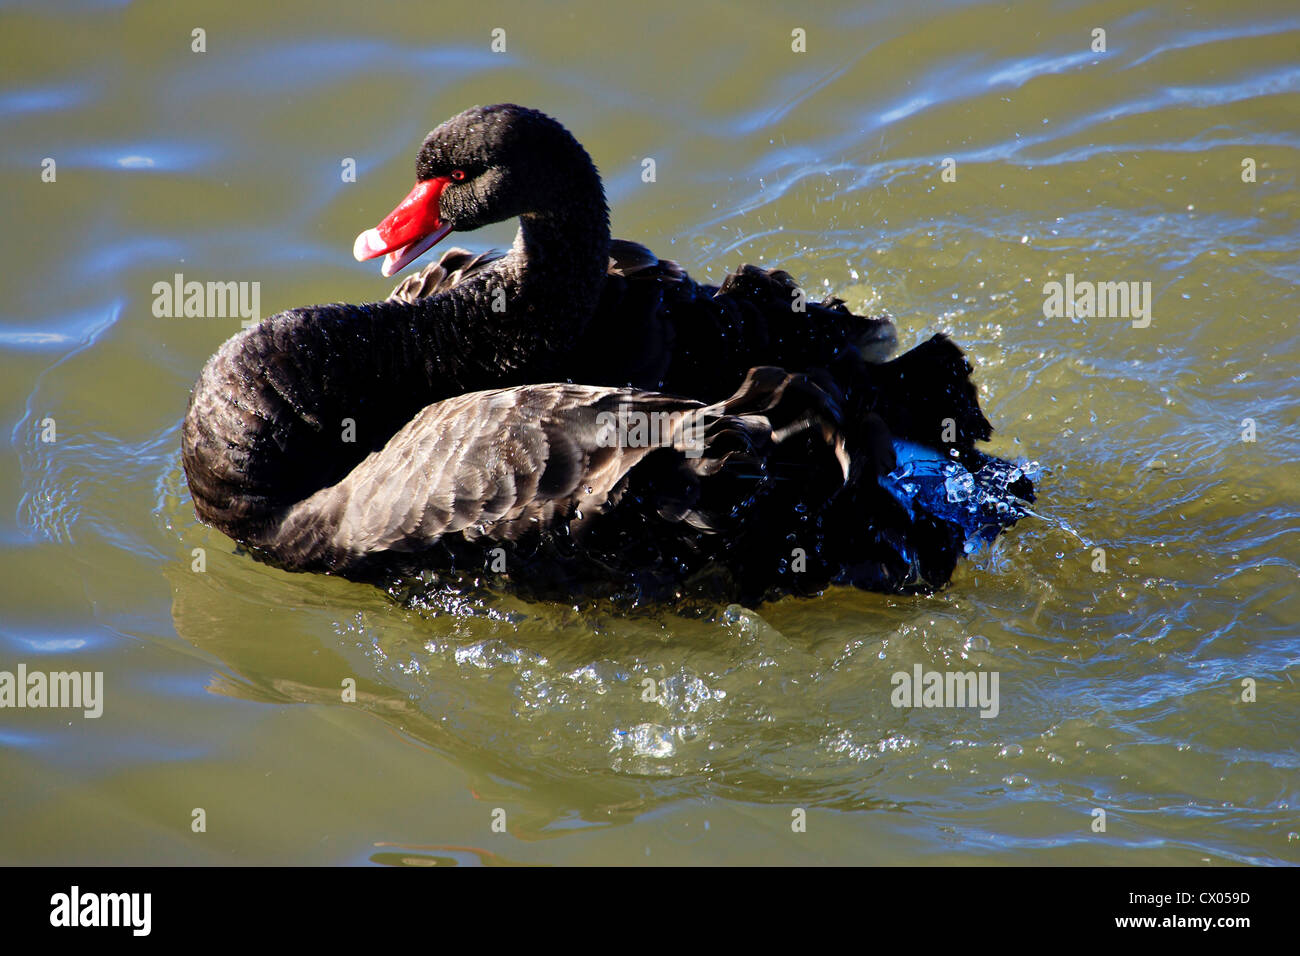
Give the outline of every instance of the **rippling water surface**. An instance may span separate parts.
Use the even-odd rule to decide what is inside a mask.
[[[103,671],[105,713],[0,710],[0,862],[361,862],[433,864],[819,861],[1209,864],[1300,862],[1300,617],[1296,431],[1300,17],[1293,3],[932,3],[735,7],[707,2],[643,6],[431,5],[95,3],[12,5],[0,12],[0,205],[6,223],[0,305],[0,412],[10,440],[0,466],[0,669]],[[468,105],[514,99],[556,114],[588,147],[607,179],[615,229],[715,280],[740,263],[781,264],[811,288],[895,314],[904,348],[941,329],[969,349],[1000,454],[1044,462],[1037,512],[963,567],[944,593],[899,599],[838,589],[816,599],[623,615],[468,591],[403,605],[368,587],[261,567],[195,520],[179,465],[178,426],[197,369],[240,319],[155,318],[153,283],[186,279],[260,282],[262,315],[299,304],[382,299],[390,284],[349,256],[352,239],[401,197],[421,134]],[[1044,286],[1066,278],[1151,283],[1151,320],[1044,317]],[[915,669],[998,674],[999,711],[894,708],[891,676]],[[466,237],[475,249],[508,243],[513,226]],[[191,832],[193,808],[207,810],[207,833]],[[793,29],[807,30],[807,53],[791,52]],[[642,158],[656,158],[656,182],[642,182]],[[340,700],[344,679],[357,680],[357,702]],[[489,49],[495,27],[506,30],[506,52]]]

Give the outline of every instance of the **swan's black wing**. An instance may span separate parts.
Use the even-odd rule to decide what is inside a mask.
[[[801,372],[830,367],[850,352],[869,362],[883,362],[897,345],[893,322],[886,316],[855,316],[838,297],[815,301],[784,271],[745,265],[725,278],[719,287],[694,282],[675,260],[658,258],[647,246],[616,238],[610,242],[608,273],[599,303],[565,368],[572,380],[596,384],[626,386],[692,396],[707,401],[720,401],[737,387],[750,368],[767,364]],[[492,266],[505,255],[496,250],[477,254],[453,247],[432,264],[400,281],[389,299],[410,303],[445,291]]]
[[[611,266],[594,315],[577,343],[569,364],[575,379],[590,381],[591,370],[598,370],[603,384],[626,384],[714,401],[731,394],[752,366],[771,365],[802,372],[829,368],[851,356],[860,361],[882,362],[896,345],[895,329],[889,318],[854,315],[836,297],[817,302],[803,292],[785,272],[745,266],[727,277],[718,287],[695,282],[675,261],[662,259],[635,243],[616,242]]]
[[[821,461],[839,476],[831,487],[844,484],[849,464],[834,398],[802,376],[766,368],[753,370],[737,394],[714,406],[655,393],[562,384],[517,387],[462,395],[427,407],[343,479],[291,507],[275,530],[255,544],[287,567],[348,573],[384,554],[427,550],[450,536],[466,542],[511,542],[554,531],[610,537],[598,528],[609,511],[636,512],[619,528],[652,536],[655,540],[627,542],[672,550],[672,539],[722,532],[737,525],[742,498],[709,492],[708,483],[752,478],[783,443],[809,435],[832,454]],[[655,462],[643,475],[636,472],[650,458]],[[805,448],[797,458],[809,467]]]
[[[390,301],[413,303],[417,300],[438,294],[453,287],[468,277],[486,268],[504,256],[500,250],[490,250],[477,254],[455,246],[445,251],[438,261],[402,279],[388,297]]]

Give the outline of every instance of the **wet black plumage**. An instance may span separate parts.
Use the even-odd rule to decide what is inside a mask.
[[[507,578],[522,588],[553,592],[631,586],[644,596],[665,596],[687,588],[751,600],[786,592],[812,593],[835,581],[884,590],[942,586],[952,574],[966,534],[959,524],[901,506],[876,479],[893,468],[895,438],[943,448],[973,469],[985,459],[974,446],[991,435],[960,349],[941,335],[891,361],[881,361],[895,342],[888,319],[854,316],[837,299],[793,308],[798,286],[786,273],[745,266],[716,287],[695,283],[679,266],[636,244],[610,239],[602,185],[586,151],[558,123],[537,112],[509,105],[469,110],[430,133],[416,163],[421,180],[464,169],[464,180],[440,193],[438,216],[459,231],[518,215],[521,229],[509,253],[476,255],[457,249],[401,283],[385,303],[309,307],[277,314],[226,342],[203,368],[182,428],[183,463],[199,517],[285,567],[375,578],[432,567],[473,571],[506,553]],[[705,423],[699,458],[670,430],[648,446],[610,447],[597,442],[597,417],[619,407]]]

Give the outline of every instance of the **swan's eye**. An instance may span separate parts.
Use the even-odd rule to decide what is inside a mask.
[[[461,169],[456,169],[451,172],[450,177],[454,182],[463,182],[467,177],[466,172]]]

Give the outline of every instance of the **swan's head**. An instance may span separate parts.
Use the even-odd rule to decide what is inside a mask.
[[[559,212],[592,183],[599,189],[599,178],[585,150],[560,123],[542,113],[512,104],[472,108],[450,119],[428,134],[417,156],[415,187],[377,227],[364,231],[356,240],[353,253],[359,262],[385,254],[383,274],[390,277],[420,256],[453,230],[469,231],[491,223],[523,216]]]

